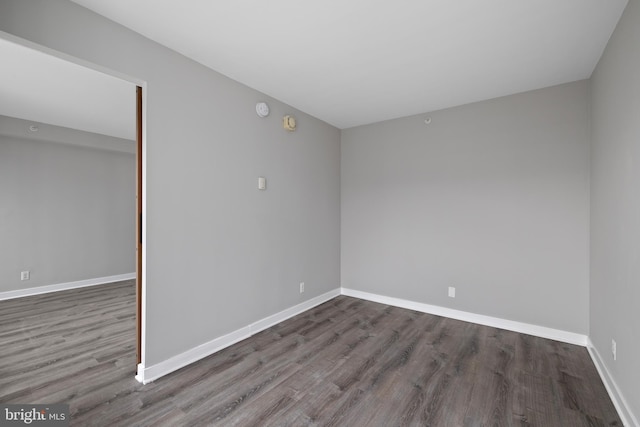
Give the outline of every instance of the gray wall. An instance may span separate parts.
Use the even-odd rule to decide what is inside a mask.
[[[432,124],[424,124],[425,115],[403,118],[350,129],[342,132],[342,286],[358,290],[580,333],[588,333],[588,84],[582,81],[430,113]],[[447,286],[456,286],[456,299],[447,298]]]
[[[640,310],[637,306],[640,302],[640,1],[630,0],[628,5],[592,77],[591,84],[592,102],[591,221],[590,330],[593,343],[636,416],[640,418]],[[617,361],[612,360],[611,339],[617,342]]]
[[[127,144],[133,148],[133,142],[52,126],[39,124],[39,132],[30,134],[27,130],[30,122],[0,116],[0,243],[0,292],[10,291],[135,272],[135,156],[131,153],[113,151],[77,145],[91,143],[97,146],[100,141],[106,147],[113,143]],[[30,280],[20,282],[20,273],[24,270],[30,270]]]
[[[0,3],[0,30],[10,33],[147,81],[147,284],[146,351],[143,362],[149,366],[339,286],[340,220],[340,134],[337,129],[248,88],[79,6],[64,0],[8,0]],[[299,128],[294,134],[282,130],[281,119],[287,112],[297,116]],[[273,112],[265,119],[257,118],[254,104],[260,100],[269,101]],[[257,191],[257,176],[267,176],[267,192]],[[299,294],[298,283],[305,280],[307,292]]]

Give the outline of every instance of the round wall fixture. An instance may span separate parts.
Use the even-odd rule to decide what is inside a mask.
[[[39,129],[37,125],[30,125],[29,127],[29,131],[33,132],[37,132]]]
[[[296,127],[296,121],[294,117],[290,115],[285,115],[283,118],[283,126],[285,130],[290,131],[295,131]]]
[[[270,109],[269,111],[269,106],[264,102],[258,102],[256,105],[256,112],[259,117],[263,118],[269,115]]]

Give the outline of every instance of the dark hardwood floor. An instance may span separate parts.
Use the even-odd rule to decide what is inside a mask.
[[[585,348],[342,296],[332,300],[183,369],[144,386],[135,381],[135,287],[131,281],[0,302],[0,403],[69,403],[73,425],[170,426],[220,425],[225,426],[586,426],[622,425]]]

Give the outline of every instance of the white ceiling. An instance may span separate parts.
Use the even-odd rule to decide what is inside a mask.
[[[132,140],[135,136],[135,85],[111,76],[11,42],[0,38],[0,57],[2,61],[0,68],[0,115],[60,126]]]
[[[228,76],[338,127],[343,128],[460,105],[590,77],[628,0],[399,0],[333,0],[311,1],[289,0],[72,0]]]
[[[180,0],[73,0],[224,74],[336,126],[342,128],[431,111],[586,78],[590,76],[628,0],[406,0],[398,2],[375,0],[325,0],[320,2],[237,0]],[[128,139],[135,137],[135,86],[131,83],[7,41],[0,39],[0,114]]]

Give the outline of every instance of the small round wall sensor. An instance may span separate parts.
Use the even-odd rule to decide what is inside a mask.
[[[37,132],[39,130],[38,126],[34,125],[30,125],[29,127],[29,131],[33,132]]]
[[[259,117],[263,118],[269,115],[270,109],[269,111],[269,106],[264,102],[258,102],[256,105],[256,112]]]
[[[424,121],[425,124],[430,124],[432,120],[431,117],[427,117]]]

